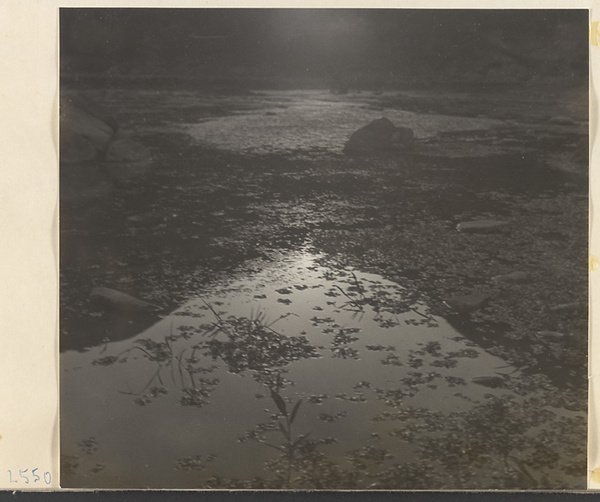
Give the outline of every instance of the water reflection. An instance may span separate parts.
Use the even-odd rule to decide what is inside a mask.
[[[518,371],[453,330],[444,320],[433,316],[426,305],[414,303],[410,292],[377,275],[344,268],[329,268],[319,264],[319,258],[307,251],[285,256],[274,265],[249,277],[202,288],[196,298],[131,341],[116,342],[81,353],[70,351],[62,354],[62,441],[64,486],[304,488],[398,487],[391,473],[404,474],[404,487],[415,487],[413,478],[419,472],[419,483],[427,483],[423,446],[449,427],[458,433],[458,420],[480,408],[492,410],[482,418],[497,423],[503,409],[521,402],[510,383],[520,375]]]

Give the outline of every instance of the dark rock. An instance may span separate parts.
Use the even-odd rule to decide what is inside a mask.
[[[90,115],[100,120],[109,126],[115,133],[118,129],[118,122],[115,116],[105,107],[81,93],[70,93],[61,98],[61,106],[68,103],[76,107]]]
[[[555,342],[563,342],[568,336],[567,334],[559,332],[553,331],[539,331],[538,334],[540,336],[544,339],[548,341]]]
[[[93,288],[90,297],[91,301],[108,310],[124,311],[134,313],[156,313],[162,309],[157,306],[136,298],[127,294],[110,288],[103,287]]]
[[[409,128],[401,127],[396,127],[391,121],[386,118],[382,118],[373,121],[353,133],[343,149],[344,153],[351,155],[370,153],[391,149],[405,147],[410,145],[414,138],[414,134]]]
[[[81,94],[69,93],[61,96],[60,107],[60,152],[61,174],[61,199],[72,201],[83,201],[105,196],[114,188],[107,173],[97,160],[103,159],[110,141],[114,139],[117,126],[116,120],[103,108]]]
[[[412,144],[414,140],[414,133],[411,128],[403,127],[396,127],[396,129],[393,133],[390,140],[391,146],[393,148],[404,148],[407,146]]]
[[[476,377],[472,378],[472,382],[485,387],[494,388],[500,388],[505,386],[505,381],[502,377],[494,376],[485,376],[483,377]]]
[[[497,231],[503,227],[507,226],[508,222],[504,221],[494,220],[477,220],[475,221],[461,222],[456,227],[459,232],[468,233],[489,233]]]
[[[78,135],[84,138],[91,143],[98,152],[104,152],[113,136],[115,132],[108,124],[79,108],[69,103],[61,104],[60,116],[61,126],[60,130],[61,136],[67,136]]]
[[[581,310],[588,307],[583,304],[578,302],[568,302],[570,303],[565,303],[554,306],[549,310],[552,312],[571,312]]]
[[[125,162],[146,162],[152,160],[152,155],[150,151],[147,147],[136,141],[129,139],[119,139],[111,142],[106,153],[106,160],[109,162],[114,162],[118,163]]]

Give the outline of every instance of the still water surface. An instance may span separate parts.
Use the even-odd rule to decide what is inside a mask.
[[[414,434],[428,433],[423,424],[441,422],[447,414],[464,410],[511,392],[499,381],[518,377],[519,372],[456,332],[442,318],[430,316],[426,305],[411,304],[406,289],[379,276],[341,267],[330,268],[320,264],[318,257],[305,250],[281,256],[271,265],[247,277],[199,286],[197,296],[152,327],[132,339],[89,349],[85,352],[68,351],[61,355],[62,381],[62,413],[61,424],[64,485],[135,487],[204,487],[208,478],[269,479],[286,460],[285,447],[307,435],[320,453],[343,470],[358,455],[366,471],[415,460]],[[404,414],[418,426],[410,431],[397,422],[386,420],[390,412]],[[282,398],[289,419],[295,405],[300,401],[290,429],[282,430],[278,423],[287,424],[277,397]],[[292,465],[289,486],[300,488]]]

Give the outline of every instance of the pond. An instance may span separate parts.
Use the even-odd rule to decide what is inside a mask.
[[[511,392],[505,383],[519,375],[517,369],[480,348],[450,327],[444,319],[430,315],[426,305],[410,303],[410,296],[402,287],[377,275],[343,267],[331,268],[319,264],[319,257],[306,249],[283,256],[273,265],[248,277],[199,288],[198,296],[132,340],[110,343],[81,352],[69,351],[62,355],[62,414],[63,484],[134,487],[208,487],[218,479],[261,480],[285,487],[308,488],[311,473],[305,457],[310,453],[319,453],[319,462],[329,462],[341,471],[358,468],[364,482],[372,483],[368,473],[415,460],[414,435],[435,434],[449,415],[501,397]],[[389,420],[390,414],[402,414],[404,420]]]

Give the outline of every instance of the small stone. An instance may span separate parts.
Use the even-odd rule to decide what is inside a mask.
[[[462,222],[458,224],[456,228],[458,232],[469,233],[488,233],[496,231],[508,225],[508,222],[504,221],[494,220],[476,220],[474,221]]]
[[[502,283],[507,283],[511,284],[516,283],[522,283],[526,282],[529,278],[529,274],[525,272],[519,271],[515,271],[508,274],[495,276],[492,279],[493,282]]]
[[[458,295],[448,298],[444,303],[455,311],[460,314],[465,314],[476,311],[484,306],[493,296],[491,293],[474,293],[476,294],[464,295]]]
[[[568,336],[564,333],[553,331],[540,331],[539,330],[538,335],[547,340],[558,342],[562,341]]]
[[[551,312],[564,312],[575,311],[581,308],[582,306],[583,305],[578,302],[571,302],[567,303],[559,304],[550,309]]]
[[[163,309],[157,306],[136,298],[120,291],[105,287],[98,287],[93,289],[90,295],[90,300],[106,309],[115,310],[137,312],[157,312]]]
[[[472,382],[479,385],[486,387],[493,388],[499,388],[505,386],[505,381],[502,377],[494,376],[486,376],[482,377],[476,377],[472,378]]]

